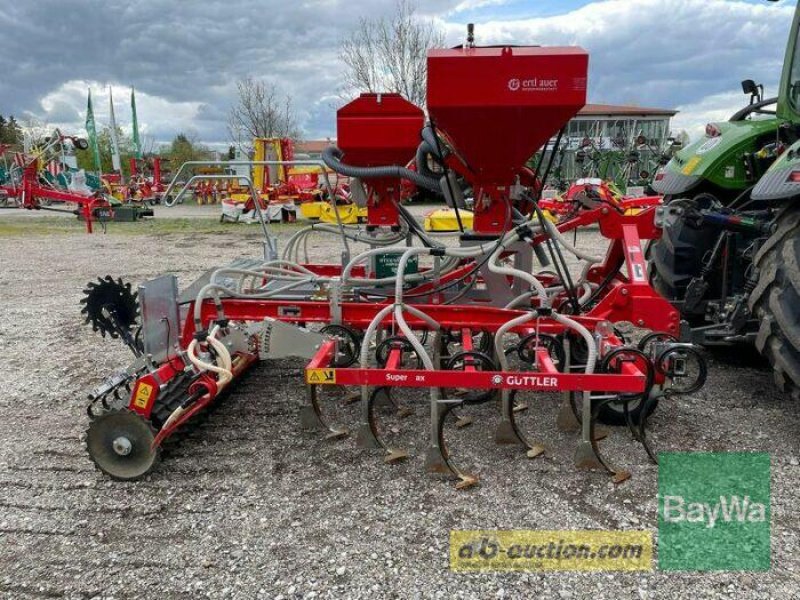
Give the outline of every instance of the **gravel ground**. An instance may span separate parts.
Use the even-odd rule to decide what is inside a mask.
[[[542,409],[526,413],[526,423],[548,447],[547,455],[532,461],[491,441],[496,414],[491,405],[474,410],[476,425],[449,433],[455,458],[481,475],[481,486],[465,493],[424,473],[421,456],[426,430],[424,403],[399,426],[397,438],[415,453],[408,462],[389,467],[347,439],[330,443],[299,429],[296,411],[305,398],[298,364],[257,368],[198,428],[184,437],[146,481],[114,483],[95,471],[84,450],[85,392],[129,358],[119,341],[101,339],[81,322],[78,303],[84,282],[109,272],[136,283],[171,269],[185,287],[206,268],[259,252],[255,230],[241,227],[222,235],[113,236],[66,235],[0,238],[0,349],[4,358],[0,382],[0,596],[6,598],[354,598],[358,597],[729,598],[800,598],[797,504],[800,417],[797,406],[773,389],[769,372],[749,355],[712,359],[710,379],[704,391],[661,406],[653,420],[653,440],[659,450],[758,450],[772,453],[772,502],[773,566],[769,573],[600,573],[460,574],[449,571],[448,538],[450,529],[657,529],[657,469],[623,431],[614,431],[604,445],[610,456],[633,472],[632,480],[614,487],[603,474],[576,471],[572,466],[573,436],[555,430],[556,399],[543,396],[529,399]],[[325,397],[325,407],[335,422],[352,425],[357,421],[357,405],[345,406],[338,391]],[[314,248],[319,257],[331,256],[330,244]],[[580,241],[596,245],[596,234],[588,233]]]

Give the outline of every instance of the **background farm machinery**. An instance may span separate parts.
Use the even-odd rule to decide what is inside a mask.
[[[500,409],[497,442],[518,445],[532,458],[544,450],[524,431],[517,418],[521,393],[562,393],[561,426],[581,432],[575,457],[577,466],[604,469],[620,481],[629,476],[601,454],[595,424],[600,415],[626,424],[654,459],[646,437],[647,416],[664,393],[695,392],[705,381],[705,365],[694,347],[675,341],[680,328],[679,312],[650,288],[641,242],[658,236],[653,206],[629,207],[600,199],[556,224],[543,216],[536,172],[520,178],[525,161],[585,104],[588,56],[582,49],[526,47],[478,48],[471,46],[430,51],[428,61],[428,124],[421,110],[395,94],[364,94],[337,113],[338,144],[322,154],[326,166],[349,180],[368,213],[365,227],[319,224],[301,229],[289,239],[280,257],[259,211],[267,238],[264,259],[242,259],[211,271],[179,294],[176,278],[168,275],[142,284],[137,291],[110,276],[88,284],[83,312],[96,331],[122,339],[136,357],[133,363],[90,393],[88,451],[98,468],[118,479],[135,479],[148,473],[157,462],[162,443],[221,396],[254,362],[293,356],[306,359],[307,402],[301,412],[302,425],[338,438],[346,433],[324,419],[321,394],[328,385],[356,387],[362,408],[356,441],[394,463],[406,454],[386,441],[374,406],[397,387],[424,389],[430,412],[427,468],[456,477],[460,488],[472,485],[478,478],[457,466],[445,443],[445,426],[454,414],[463,425],[469,405],[498,401]],[[403,180],[443,195],[451,206],[461,206],[464,181],[475,196],[473,226],[458,236],[458,245],[446,245],[425,231],[401,204]],[[313,235],[341,235],[342,262],[316,264],[300,258]],[[605,255],[595,256],[572,245],[565,234],[592,223],[609,242]],[[612,324],[623,320],[652,331],[639,346],[629,345]],[[264,160],[259,166],[292,166],[298,162]],[[353,255],[352,243],[366,243],[370,249]],[[570,267],[565,254],[581,262],[577,272]],[[404,166],[416,156],[414,170]]]
[[[0,148],[0,154],[3,158],[2,178],[0,185],[6,207],[12,200],[15,207],[73,214],[85,222],[89,234],[93,231],[92,222],[106,223],[111,220],[134,221],[146,216],[152,216],[153,212],[145,203],[155,203],[157,187],[145,177],[138,177],[123,185],[119,180],[119,176],[105,176],[101,179],[80,169],[68,167],[67,155],[75,149],[86,149],[89,144],[81,137],[65,135],[56,129],[41,145],[26,152],[11,152],[9,147]],[[77,205],[76,209],[54,208],[53,203]],[[149,197],[142,196],[145,190]]]

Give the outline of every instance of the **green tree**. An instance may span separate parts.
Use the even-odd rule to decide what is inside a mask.
[[[7,120],[0,114],[0,143],[7,144],[14,146],[21,146],[23,137],[21,128],[15,119],[12,114]]]
[[[186,162],[201,160],[208,160],[213,157],[210,150],[198,142],[194,137],[182,132],[177,134],[169,146],[163,147],[160,153],[161,158],[168,160],[169,169],[174,173]]]
[[[98,146],[100,153],[102,173],[113,173],[112,155],[111,132],[110,127],[105,127],[98,135]],[[117,136],[119,144],[121,165],[123,173],[126,177],[130,175],[130,170],[129,159],[134,156],[134,151],[132,139],[124,135],[121,129],[117,126]],[[76,150],[76,155],[78,168],[88,171],[94,171],[95,167],[91,148],[86,150]]]

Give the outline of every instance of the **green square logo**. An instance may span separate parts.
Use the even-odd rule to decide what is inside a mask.
[[[659,453],[658,487],[659,491],[659,517],[658,562],[661,570],[711,571],[716,570],[743,571],[769,571],[771,561],[770,528],[770,457],[768,453],[675,453]]]

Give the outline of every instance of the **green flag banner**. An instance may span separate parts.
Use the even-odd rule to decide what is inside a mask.
[[[96,170],[98,174],[102,173],[102,169],[95,122],[92,105],[91,90],[90,88],[88,94],[87,113],[85,126],[88,136],[90,145],[93,153]]]
[[[136,159],[143,159],[142,153],[139,132],[134,89],[132,87],[131,92],[132,127],[132,133],[135,155]]]

